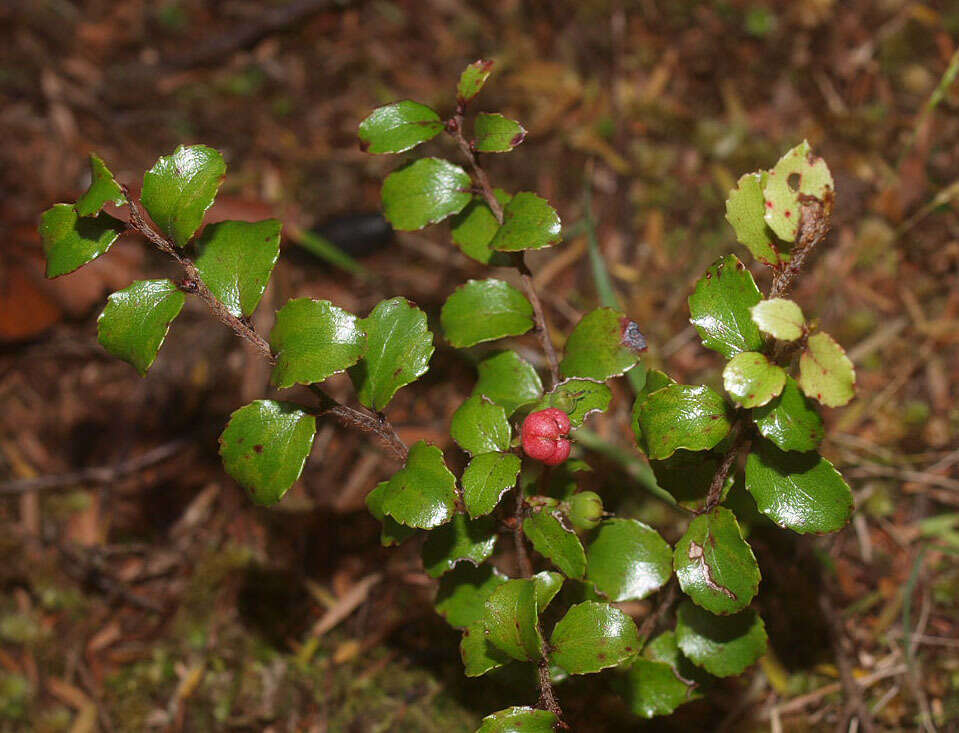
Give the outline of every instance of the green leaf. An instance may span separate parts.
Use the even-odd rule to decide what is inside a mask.
[[[676,546],[674,554],[674,567],[681,588],[698,605],[715,614],[735,613],[746,607],[757,593],[761,576],[754,554],[744,539],[735,515],[725,507],[716,507],[709,512],[695,517]]]
[[[652,528],[636,520],[630,519],[609,519],[601,523],[587,549],[587,579],[605,596],[612,602],[642,599],[664,585],[672,575],[672,551],[664,539]]]
[[[477,115],[474,125],[474,131],[475,135],[474,148],[476,152],[485,153],[494,153],[511,151],[525,140],[527,132],[519,123],[498,113],[481,113]]]
[[[55,205],[42,214],[39,230],[47,263],[45,277],[52,278],[69,273],[107,252],[119,235],[126,230],[126,225],[121,221],[105,213],[101,213],[94,217],[80,218],[70,204],[63,203]]]
[[[269,219],[260,222],[226,221],[208,225],[203,231],[197,243],[198,252],[195,263],[201,277],[213,293],[233,315],[239,317],[252,315],[260,301],[279,255],[281,222],[275,219]]]
[[[154,361],[172,322],[178,315],[185,301],[185,295],[168,278],[135,282],[127,288],[110,295],[106,306],[98,319],[98,340],[106,350],[134,366],[141,375],[145,374]]]
[[[493,511],[504,494],[516,485],[516,481],[521,467],[521,458],[511,453],[492,452],[477,455],[472,458],[462,475],[463,498],[467,510],[472,517],[488,514]]]
[[[465,255],[483,264],[502,267],[513,266],[512,255],[492,250],[489,245],[500,226],[499,222],[483,196],[475,195],[468,205],[451,219],[451,235],[454,242]],[[500,188],[495,188],[494,195],[501,205],[505,206],[512,196]]]
[[[784,341],[795,341],[802,336],[805,324],[805,318],[799,306],[792,300],[781,298],[774,298],[762,301],[751,308],[752,319],[762,332]]]
[[[546,710],[535,709],[530,707],[511,707],[483,718],[482,726],[475,733],[552,733],[559,721],[554,713]]]
[[[800,372],[798,382],[799,386],[806,395],[815,399],[825,406],[834,407],[845,405],[854,397],[856,377],[854,367],[843,349],[832,337],[825,333],[818,333],[809,337],[805,351],[801,354],[799,366]]]
[[[457,102],[461,105],[468,103],[477,95],[484,85],[490,74],[494,63],[493,61],[480,59],[474,62],[465,68],[460,77],[457,88]]]
[[[768,403],[782,392],[786,378],[786,373],[781,367],[770,362],[766,356],[758,352],[741,352],[733,357],[727,364],[723,372],[724,387],[732,399],[741,406],[748,408],[759,407]]]
[[[399,523],[391,517],[386,515],[383,509],[383,503],[389,492],[389,481],[379,483],[367,496],[365,502],[371,514],[382,524],[380,540],[382,546],[387,547],[399,545],[407,539],[416,534],[416,530]]]
[[[751,274],[735,255],[728,255],[714,262],[697,283],[694,291],[688,300],[692,322],[701,336],[703,345],[724,355],[728,359],[742,351],[761,351],[763,340],[758,328],[752,319],[750,309],[763,299]]]
[[[563,576],[559,573],[551,571],[542,571],[532,576],[535,585],[537,609],[540,614],[550,603],[560,590],[564,582]]]
[[[703,697],[697,688],[709,677],[693,665],[681,654],[676,643],[674,631],[661,634],[647,644],[642,658],[638,658],[629,669],[624,680],[624,696],[632,712],[646,719],[671,713],[682,704]]]
[[[471,625],[464,630],[460,645],[460,653],[464,666],[464,670],[467,677],[478,677],[493,669],[499,668],[511,661],[511,657],[491,643],[486,636],[485,628],[480,621]]]
[[[804,140],[801,144],[786,153],[769,173],[764,188],[765,210],[765,221],[778,237],[789,242],[796,240],[801,212],[800,195],[811,196],[824,202],[834,191],[833,179],[825,161],[812,155],[808,142]]]
[[[462,449],[473,455],[502,451],[507,451],[510,445],[511,431],[505,411],[502,407],[479,395],[474,395],[463,402],[453,415],[450,430],[451,436]]]
[[[486,601],[483,622],[489,642],[513,658],[522,661],[540,659],[543,642],[538,627],[535,583],[531,578],[510,580],[494,589]]]
[[[839,530],[849,521],[853,506],[851,490],[830,462],[816,453],[783,452],[765,440],[757,439],[747,460],[745,473],[746,487],[755,500],[759,510],[777,524],[801,534],[810,532],[820,534]]]
[[[533,327],[532,307],[527,299],[515,288],[502,280],[489,279],[485,280],[470,280],[456,289],[448,298],[441,311],[441,323],[448,341],[456,348],[464,348],[483,342],[525,333]]]
[[[741,177],[737,183],[737,188],[731,192],[726,202],[726,218],[735,231],[737,240],[749,250],[755,258],[771,266],[778,266],[784,259],[778,252],[774,234],[765,221],[765,203],[762,188],[766,173],[750,173]]]
[[[531,365],[514,351],[507,350],[497,352],[483,359],[478,365],[478,379],[472,394],[485,396],[494,402],[504,407],[508,416],[512,415],[518,408],[534,402],[543,396],[543,386],[539,375]]]
[[[708,387],[673,384],[651,393],[639,409],[638,421],[646,444],[647,454],[651,459],[665,459],[681,448],[696,451],[711,449],[727,435],[731,427],[731,411],[721,396]]]
[[[477,567],[467,563],[457,565],[454,570],[442,576],[435,602],[436,611],[452,626],[458,628],[466,628],[482,620],[485,613],[485,602],[495,589],[506,582],[507,578],[489,564],[484,564]]]
[[[646,454],[647,448],[639,420],[640,410],[650,394],[658,390],[675,383],[673,379],[660,370],[651,369],[647,371],[646,378],[642,389],[637,392],[632,411],[631,424],[638,447]]]
[[[410,448],[405,466],[392,476],[383,490],[381,507],[383,512],[405,526],[422,529],[431,529],[447,523],[453,516],[456,499],[455,478],[446,466],[441,449],[420,440]]]
[[[761,435],[772,441],[783,451],[811,451],[818,447],[824,435],[823,421],[812,400],[805,396],[791,377],[787,377],[782,393],[770,403],[752,411],[752,418],[758,428]]]
[[[430,532],[422,549],[422,557],[425,570],[430,577],[439,577],[450,570],[461,561],[467,561],[477,566],[491,556],[496,542],[497,522],[490,517],[483,517],[472,521],[463,514],[455,514],[452,521]]]
[[[646,349],[646,341],[635,323],[613,308],[599,308],[584,316],[569,335],[565,349],[565,355],[560,365],[560,372],[565,377],[583,377],[602,381],[623,374],[639,361],[639,354]]]
[[[716,616],[686,600],[679,607],[677,613],[676,639],[681,652],[695,664],[717,677],[726,677],[740,674],[759,659],[766,650],[767,637],[763,621],[751,608],[730,616]]]
[[[153,221],[181,248],[190,240],[202,223],[204,215],[212,204],[226,172],[226,165],[221,154],[215,149],[201,145],[178,147],[172,155],[159,158],[155,164],[144,176],[141,194],[142,202]]]
[[[550,661],[572,674],[583,674],[594,673],[623,663],[635,654],[639,648],[639,636],[634,621],[622,611],[607,604],[593,601],[587,601],[571,607],[564,617],[556,625],[550,639]]]
[[[414,381],[426,372],[434,350],[432,333],[428,329],[426,314],[407,299],[398,297],[379,302],[368,317],[359,322],[359,328],[367,333],[367,344],[365,353],[359,363],[349,369],[349,373],[360,402],[375,411],[382,411],[400,388]]]
[[[247,489],[255,503],[268,506],[279,502],[299,477],[309,455],[315,435],[315,418],[294,404],[269,400],[257,400],[235,411],[219,440],[219,450],[226,471],[242,486]]]
[[[568,414],[573,428],[581,426],[587,417],[595,412],[604,412],[608,407],[612,398],[612,394],[608,386],[603,383],[585,379],[571,378],[556,385],[553,390],[531,408],[531,412],[553,407],[563,410]]]
[[[303,298],[289,301],[278,311],[270,337],[270,345],[277,358],[271,375],[274,386],[285,388],[297,384],[311,384],[323,381],[332,375],[345,370],[357,362],[365,351],[367,338],[354,315],[333,305],[328,301]]]
[[[574,579],[582,578],[586,569],[586,557],[581,543],[575,532],[564,527],[555,515],[545,510],[534,513],[523,521],[523,531],[532,544],[534,549],[549,560],[568,577]]]
[[[77,214],[82,217],[89,217],[99,213],[106,203],[112,203],[119,207],[127,201],[120,186],[102,159],[94,153],[90,153],[91,184],[78,200],[75,206]]]
[[[503,223],[494,236],[489,246],[495,250],[511,252],[542,248],[553,245],[561,241],[561,224],[559,216],[546,200],[531,192],[519,192],[513,196],[503,211],[504,219]]]
[[[381,193],[385,216],[396,230],[410,231],[421,229],[430,224],[439,222],[460,211],[470,202],[472,182],[469,176],[462,168],[447,161],[435,158],[423,158],[405,165],[393,172],[385,179]]]
[[[377,108],[359,124],[360,148],[366,152],[379,154],[384,153],[401,153],[431,139],[443,131],[444,125],[437,113],[428,106],[409,100],[403,100]]]

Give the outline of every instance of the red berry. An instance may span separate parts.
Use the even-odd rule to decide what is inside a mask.
[[[548,408],[528,415],[523,424],[521,434],[523,448],[527,455],[547,465],[554,466],[563,462],[570,456],[571,444],[566,438],[571,426],[568,415],[563,411],[556,408]]]

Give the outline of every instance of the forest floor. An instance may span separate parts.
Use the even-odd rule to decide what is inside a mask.
[[[838,668],[848,664],[876,730],[959,730],[959,88],[942,75],[959,70],[959,4],[900,0],[669,2],[662,0],[350,1],[52,0],[0,4],[0,559],[0,731],[474,731],[482,714],[536,697],[526,679],[466,680],[457,654],[457,636],[432,611],[433,582],[423,573],[415,546],[383,550],[363,496],[397,467],[378,443],[323,419],[304,477],[276,509],[257,509],[220,467],[216,439],[230,412],[266,391],[266,369],[196,303],[188,304],[146,379],[96,343],[96,318],[108,292],[173,269],[131,236],[89,267],[54,281],[43,280],[37,216],[55,201],[73,201],[86,185],[88,151],[97,151],[133,189],[152,162],[182,143],[202,142],[224,151],[230,171],[212,218],[284,219],[288,234],[379,209],[379,182],[396,162],[358,150],[356,125],[377,104],[410,97],[449,113],[458,72],[475,58],[495,58],[495,72],[477,104],[522,121],[530,135],[515,153],[487,161],[495,185],[539,191],[563,215],[567,243],[530,259],[558,340],[597,300],[585,232],[593,225],[618,295],[651,344],[645,362],[687,382],[716,383],[721,361],[702,347],[687,319],[686,295],[710,262],[731,250],[744,255],[724,217],[724,198],[741,173],[772,166],[780,154],[806,137],[831,166],[837,191],[833,230],[793,294],[845,346],[858,371],[858,396],[848,407],[828,412],[824,453],[848,476],[858,505],[853,523],[829,538],[753,535],[764,578],[758,603],[770,633],[770,652],[742,677],[726,680],[667,720],[639,721],[593,678],[563,684],[559,690],[574,730],[833,730],[853,705]],[[407,295],[434,317],[454,285],[484,273],[439,228],[397,236],[388,247],[355,236],[346,245],[365,271],[349,275],[288,242],[255,324],[265,334],[275,309],[290,297],[321,297],[363,314],[384,296]],[[449,449],[448,418],[472,386],[473,368],[440,341],[428,377],[399,394],[390,413],[407,442],[425,438]],[[589,452],[608,505],[668,527],[670,519],[620,462]],[[621,387],[608,417],[594,426],[606,446],[629,447],[630,394]],[[334,378],[331,390],[346,399],[348,383]],[[456,154],[432,141],[426,150]]]

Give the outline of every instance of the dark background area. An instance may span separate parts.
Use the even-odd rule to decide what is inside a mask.
[[[930,101],[959,44],[959,3],[894,0],[770,2],[369,0],[332,2],[7,0],[0,13],[0,731],[473,731],[483,713],[536,700],[530,681],[503,675],[475,682],[462,677],[455,634],[431,611],[432,587],[412,546],[384,551],[362,498],[397,467],[376,441],[322,419],[310,462],[296,488],[272,511],[255,507],[220,468],[216,439],[231,411],[268,391],[267,367],[191,300],[144,380],[96,343],[96,319],[107,294],[137,279],[178,273],[134,236],[79,272],[46,282],[36,227],[40,213],[56,201],[73,201],[88,183],[87,153],[97,151],[121,180],[136,191],[143,171],[180,144],[204,143],[222,150],[230,169],[209,219],[280,217],[288,224],[280,264],[254,322],[267,334],[274,310],[290,297],[321,297],[362,315],[384,296],[408,295],[435,320],[454,285],[487,272],[452,247],[445,226],[398,236],[386,247],[354,242],[369,277],[348,276],[293,245],[290,227],[310,228],[379,208],[379,184],[398,159],[361,153],[356,126],[378,104],[411,97],[449,115],[459,71],[478,57],[495,59],[495,72],[474,107],[519,119],[530,133],[517,151],[485,161],[494,184],[547,196],[572,233],[565,244],[530,259],[558,342],[597,301],[583,231],[586,200],[617,292],[651,344],[645,362],[687,382],[718,383],[720,359],[702,347],[689,323],[685,297],[709,263],[729,250],[746,257],[724,219],[724,198],[740,174],[770,165],[805,137],[833,169],[837,191],[833,231],[795,289],[794,298],[847,348],[858,372],[858,398],[846,408],[828,411],[824,452],[850,479],[859,511],[849,528],[823,539],[757,531],[750,537],[764,574],[758,603],[771,635],[770,653],[741,678],[726,680],[668,721],[638,722],[607,689],[614,672],[563,683],[557,688],[575,730],[832,730],[850,703],[839,682],[837,655],[851,664],[880,730],[956,730],[959,725],[959,209],[959,86]],[[400,392],[389,411],[404,440],[434,440],[461,462],[448,437],[448,418],[473,386],[473,366],[439,338],[429,376]],[[654,523],[674,542],[682,526],[644,493],[622,463],[585,453],[597,469],[588,481],[615,509]],[[609,414],[591,425],[608,446],[630,446],[630,392],[620,384]],[[424,151],[456,159],[454,146],[437,137]],[[334,377],[330,392],[348,401],[349,381]],[[21,492],[22,480],[45,476],[41,490]],[[834,636],[822,611],[823,598],[833,610]]]

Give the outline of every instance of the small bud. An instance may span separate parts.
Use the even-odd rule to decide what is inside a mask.
[[[528,415],[522,426],[522,443],[525,453],[532,458],[550,466],[558,465],[569,457],[571,445],[566,438],[571,426],[568,414],[556,408],[548,408]]]
[[[569,518],[575,528],[585,530],[592,529],[600,523],[604,511],[602,498],[593,491],[585,491],[573,495],[569,501]]]

